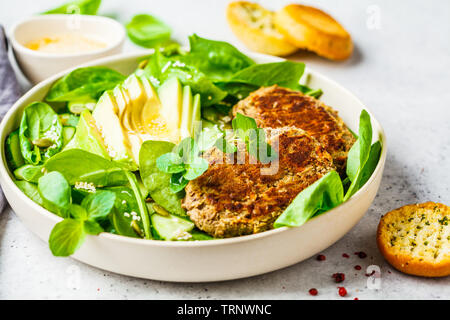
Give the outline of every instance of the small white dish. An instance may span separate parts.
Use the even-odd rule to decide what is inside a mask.
[[[43,15],[27,18],[16,24],[11,29],[9,35],[15,57],[22,71],[29,81],[35,84],[59,72],[86,62],[108,56],[120,53],[122,50],[126,35],[124,27],[118,22],[110,18],[98,16],[78,15],[53,14],[51,15]],[[62,36],[75,33],[88,36],[105,43],[105,47],[89,51],[83,51],[75,53],[51,53],[40,51],[30,49],[26,47],[27,43],[46,37]]]
[[[300,227],[290,228],[285,227],[251,235],[225,239],[202,241],[167,241],[136,239],[104,232],[97,236],[88,236],[82,246],[72,257],[87,264],[110,271],[126,275],[149,279],[182,282],[201,282],[237,279],[262,274],[292,265],[308,258],[327,248],[344,236],[363,216],[373,202],[381,182],[387,151],[387,144],[383,129],[370,111],[350,92],[332,80],[308,68],[305,72],[306,84],[313,88],[321,88],[324,93],[321,97],[322,101],[337,110],[344,121],[354,132],[358,131],[359,117],[362,109],[366,109],[371,116],[373,131],[373,141],[381,140],[383,145],[382,153],[378,165],[368,182],[346,202],[335,208],[310,220]],[[68,72],[69,70],[52,77],[38,84],[19,99],[5,116],[0,125],[0,145],[1,151],[0,174],[0,184],[12,208],[25,225],[43,240],[47,242],[51,229],[62,219],[32,201],[16,186],[7,167],[4,150],[6,136],[18,127],[24,109],[29,103],[42,100],[53,83]],[[124,74],[129,74],[135,70],[142,58],[154,52],[150,50],[137,53],[128,53],[102,59],[83,65],[87,66],[105,66],[116,70]],[[259,63],[277,62],[283,59],[261,54],[245,53]]]

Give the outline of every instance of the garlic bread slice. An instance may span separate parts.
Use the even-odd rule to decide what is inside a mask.
[[[308,6],[295,4],[291,4],[276,12],[274,16],[274,23],[277,29],[286,37],[288,41],[300,48],[303,48],[314,52],[323,57],[333,60],[342,60],[348,58],[351,54],[353,50],[353,43],[350,34],[332,17],[326,13],[316,8]]]
[[[390,212],[381,218],[378,228],[377,235],[377,243],[381,252],[388,262],[395,268],[405,273],[419,276],[430,277],[441,277],[450,275],[450,207],[443,204],[431,202],[427,202],[422,204],[407,205]]]
[[[285,56],[293,53],[299,49],[296,46],[287,41],[285,37],[277,31],[273,23],[273,12],[270,11],[255,3],[244,1],[235,1],[228,5],[226,14],[228,22],[234,34],[250,49],[257,52],[279,56]]]

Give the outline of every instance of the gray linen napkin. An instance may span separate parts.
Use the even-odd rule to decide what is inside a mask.
[[[4,30],[0,24],[0,120],[2,120],[4,116],[11,106],[17,101],[20,96],[20,88],[16,77],[12,67],[8,58],[8,49],[7,42]],[[0,214],[4,208],[6,203],[4,195],[0,189]]]

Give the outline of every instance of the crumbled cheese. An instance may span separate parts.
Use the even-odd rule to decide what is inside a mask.
[[[75,182],[75,189],[82,189],[87,191],[90,192],[94,193],[96,190],[96,188],[94,184],[93,183],[81,182]]]
[[[130,214],[128,212],[124,212],[124,216],[128,218],[129,216],[130,218]]]
[[[123,200],[122,203],[123,205],[127,204],[126,200]]]
[[[165,64],[167,65],[163,65],[165,66],[161,69],[162,74],[163,73],[170,67],[171,63],[171,61],[170,61]]]
[[[187,232],[182,230],[183,229],[179,229],[174,232],[174,238],[177,240],[187,240],[191,238],[192,238],[192,236],[191,234]]]
[[[107,146],[107,152],[108,154],[111,158],[115,158],[117,155],[116,151],[114,150],[109,146]]]
[[[160,81],[154,77],[152,76],[149,77],[151,82],[157,85],[161,84],[160,83]]]
[[[186,66],[185,63],[183,63],[179,61],[175,61],[172,65],[174,67],[184,67]]]

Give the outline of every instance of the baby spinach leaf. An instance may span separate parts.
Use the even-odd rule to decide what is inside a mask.
[[[42,161],[47,159],[61,150],[63,143],[62,126],[57,115],[54,111],[48,104],[41,102],[35,102],[26,107],[23,113],[20,125],[19,134],[19,138],[22,155],[26,162],[30,164],[37,165]]]
[[[44,14],[74,14],[95,15],[98,10],[102,0],[77,0],[75,1],[71,1],[59,7],[50,10],[43,13]]]
[[[257,86],[270,86],[276,84],[282,87],[290,88],[298,91],[300,79],[304,72],[305,64],[301,63],[289,61],[284,61],[282,62],[278,62],[262,64],[256,64],[248,67],[240,71],[233,75],[229,82],[234,82],[254,85]]]
[[[286,226],[291,227],[297,227],[302,225],[312,217],[329,210],[339,205],[343,202],[343,186],[339,174],[335,171],[331,171],[299,193],[293,201],[277,219],[274,224],[275,228]]]
[[[69,209],[71,204],[71,189],[69,184],[63,175],[57,171],[53,171],[41,177],[38,182],[38,189],[39,193],[43,200],[44,206],[46,208],[52,212],[62,217],[68,217],[69,213]]]
[[[175,146],[173,143],[162,141],[154,141],[150,140],[144,142],[141,147],[139,156],[140,172],[143,183],[148,190],[151,197],[155,202],[171,213],[180,216],[187,216],[184,210],[181,206],[181,202],[182,194],[171,192],[170,185],[171,174],[160,171],[157,167],[156,161],[163,154],[172,152]]]
[[[54,256],[69,256],[73,254],[78,248],[80,248],[84,241],[85,240],[86,232],[84,228],[84,221],[72,219],[64,219],[64,220],[56,224],[52,230],[50,234],[49,241],[49,246],[51,251]]]
[[[50,89],[45,99],[48,101],[64,101],[68,102],[73,101],[79,101],[84,99],[89,100],[93,99],[97,100],[104,91],[112,89],[124,80],[125,76],[114,70],[104,67],[86,67],[76,69],[54,83]]]
[[[168,57],[164,56],[161,52],[157,51],[149,59],[148,63],[143,72],[152,82],[157,88],[161,82],[162,83],[172,77],[177,77],[183,85],[191,87],[193,94],[199,93],[201,96],[201,104],[203,108],[217,103],[224,99],[227,95],[227,93],[218,87],[203,73],[195,66],[182,62],[179,55]]]
[[[366,110],[362,110],[360,117],[359,130],[359,137],[350,150],[348,154],[346,171],[349,178],[351,182],[351,184],[344,198],[344,202],[351,197],[360,187],[360,182],[362,178],[363,173],[363,169],[369,157],[370,153],[372,138],[372,129],[370,117]]]
[[[15,183],[24,194],[36,203],[44,207],[44,203],[42,198],[39,193],[38,189],[36,185],[27,181],[15,181]]]
[[[230,44],[222,41],[216,41],[202,38],[194,34],[189,37],[190,49],[190,53],[182,57],[181,61],[187,64],[194,65],[210,79],[212,79],[214,82],[228,80],[235,73],[250,66],[255,64],[255,62]]]
[[[136,199],[133,194],[133,191],[128,187],[113,187],[106,189],[115,193],[116,197],[114,208],[109,217],[111,223],[114,229],[117,234],[132,237],[141,237],[133,227],[133,217],[132,212],[138,212],[139,210]],[[140,221],[134,220],[138,230],[143,230],[142,219]]]
[[[151,48],[170,40],[171,32],[171,28],[162,21],[150,15],[146,14],[138,14],[133,17],[131,21],[126,24],[126,28],[128,36],[134,43],[143,47]]]
[[[152,238],[150,220],[148,212],[147,207],[141,193],[136,177],[133,172],[128,171],[124,171],[129,181],[129,183],[134,194],[139,210],[140,216],[142,221],[144,232],[144,236],[147,240]]]
[[[381,143],[380,141],[376,141],[371,147],[368,159],[362,171],[361,177],[360,184],[359,188],[361,188],[369,179],[376,168],[377,165],[380,158],[382,147]]]
[[[44,166],[47,171],[61,171],[72,186],[77,182],[85,182],[94,184],[96,187],[125,185],[129,182],[125,174],[125,170],[116,162],[111,161],[99,156],[80,149],[68,149],[54,156],[47,161]]]

